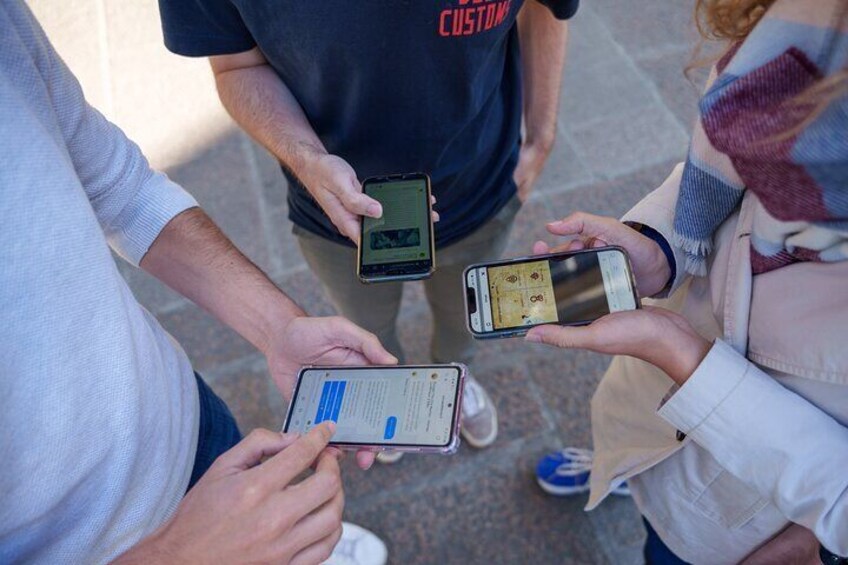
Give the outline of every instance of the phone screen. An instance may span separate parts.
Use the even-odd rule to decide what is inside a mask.
[[[333,420],[337,427],[332,444],[345,444],[446,447],[452,443],[455,432],[461,369],[455,365],[443,366],[318,368],[303,369],[295,391],[284,431],[306,433],[314,426],[326,420]]]
[[[476,292],[478,307],[471,314],[471,326],[478,333],[523,328],[547,323],[582,324],[590,322],[612,312],[635,309],[637,305],[626,256],[619,249],[597,250],[478,268],[468,271],[468,283]]]
[[[366,181],[363,187],[364,193],[381,203],[383,210],[382,218],[363,217],[360,268],[363,275],[384,273],[387,267],[401,264],[410,271],[427,271],[432,264],[430,204],[426,177],[400,180]]]

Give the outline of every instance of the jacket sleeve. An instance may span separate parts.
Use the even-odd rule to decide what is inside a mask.
[[[674,279],[669,287],[653,298],[664,298],[670,295],[680,286],[687,276],[682,267],[685,263],[685,255],[682,249],[673,244],[673,226],[677,199],[684,165],[680,163],[674,168],[672,172],[662,185],[649,194],[621,218],[622,222],[636,222],[650,227],[663,237],[672,251],[677,266]]]
[[[835,554],[848,555],[848,429],[811,403],[783,386],[724,342],[717,340],[709,353],[687,382],[659,409],[658,414],[709,452],[729,472],[772,501],[788,519],[813,531],[821,543]]]
[[[183,189],[168,179],[166,175],[152,170],[138,146],[127,138],[123,132],[87,103],[78,82],[36,23],[35,27],[40,35],[39,46],[44,56],[40,65],[41,72],[48,87],[60,130],[66,144],[68,155],[110,245],[120,255],[136,266],[165,225],[180,212],[197,205],[196,200]]]

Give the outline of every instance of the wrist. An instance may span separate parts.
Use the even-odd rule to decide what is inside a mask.
[[[307,315],[301,308],[278,290],[279,296],[272,301],[267,308],[263,309],[259,327],[259,336],[254,346],[267,357],[280,336],[286,335],[292,322]]]
[[[663,356],[664,363],[661,367],[677,385],[682,386],[696,370],[709,352],[713,344],[694,332],[685,332],[681,330],[680,337],[666,342],[670,346]]]
[[[522,144],[527,147],[533,149],[538,153],[540,157],[545,158],[550,154],[554,146],[556,137],[556,130],[548,132],[536,133],[532,134],[528,132]]]
[[[310,191],[312,185],[320,184],[320,180],[315,178],[316,172],[320,170],[320,161],[329,154],[319,142],[300,141],[293,143],[293,148],[290,152],[291,157],[290,162],[286,164],[296,178]]]

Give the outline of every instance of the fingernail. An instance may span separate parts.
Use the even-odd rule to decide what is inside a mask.
[[[332,435],[333,434],[334,434],[336,430],[336,426],[335,422],[331,421],[327,421],[327,426]]]
[[[378,204],[374,203],[369,205],[367,209],[367,214],[372,217],[379,218],[382,214],[382,207]]]

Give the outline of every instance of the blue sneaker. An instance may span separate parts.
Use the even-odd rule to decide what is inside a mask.
[[[537,465],[536,472],[537,482],[544,491],[555,496],[566,496],[584,493],[589,491],[589,480],[592,463],[593,451],[586,449],[569,447],[559,451],[550,453],[542,458]],[[610,493],[621,496],[630,496],[630,491],[625,481]]]

